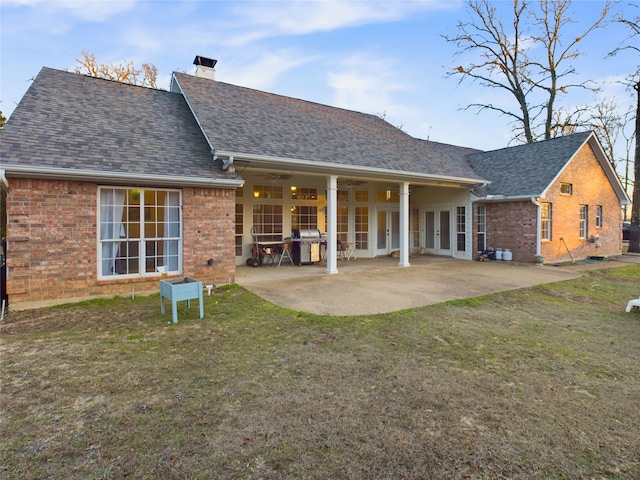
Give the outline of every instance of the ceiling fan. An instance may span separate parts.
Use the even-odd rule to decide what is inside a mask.
[[[357,186],[368,183],[366,181],[356,180],[340,180],[342,181],[338,181],[338,187],[341,188],[350,188],[354,186]]]
[[[265,173],[267,174],[258,174],[257,176],[261,177],[266,178],[272,183],[276,183],[279,180],[288,180],[292,178],[292,174],[290,174]]]

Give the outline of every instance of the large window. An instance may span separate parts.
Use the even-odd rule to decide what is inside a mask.
[[[551,227],[552,223],[552,205],[549,203],[541,203],[540,211],[541,213],[541,230],[540,232],[541,240],[551,240],[551,236],[552,232]]]
[[[256,236],[256,240],[265,241],[281,241],[283,238],[283,210],[282,205],[260,204],[253,204],[252,218],[253,226],[252,234]]]
[[[466,206],[458,206],[456,210],[456,250],[460,252],[466,251]]]
[[[486,206],[479,204],[477,212],[477,244],[478,251],[486,251]]]
[[[291,221],[292,229],[318,229],[318,206],[313,206],[301,205],[291,207]]]
[[[180,272],[182,267],[181,262],[182,240],[181,209],[181,191],[126,188],[105,188],[99,188],[99,277],[109,277],[120,275],[138,276],[156,274],[159,267],[164,267],[167,272]]]
[[[579,238],[587,238],[588,234],[588,205],[580,205],[579,222]]]

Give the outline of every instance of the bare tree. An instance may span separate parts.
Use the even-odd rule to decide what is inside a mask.
[[[75,69],[75,73],[83,74],[94,77],[106,79],[123,83],[144,86],[152,88],[157,88],[157,68],[152,64],[143,64],[140,69],[136,68],[131,60],[121,65],[101,64],[97,63],[94,54],[82,50],[82,59],[75,59],[79,65]]]
[[[571,0],[541,0],[535,3],[524,0],[513,0],[513,14],[510,22],[511,28],[508,32],[490,0],[468,0],[472,21],[465,23],[459,22],[457,36],[443,36],[447,41],[456,44],[459,54],[470,53],[479,56],[480,62],[457,66],[448,72],[449,76],[460,75],[460,81],[470,79],[488,87],[506,91],[516,99],[517,108],[511,109],[488,103],[471,104],[467,108],[496,111],[512,119],[515,139],[524,143],[531,143],[540,139],[548,139],[554,136],[553,130],[557,96],[575,88],[596,90],[589,82],[572,83],[571,78],[577,73],[572,63],[579,55],[578,44],[591,32],[602,26],[609,10],[608,2],[593,23],[584,28],[580,35],[565,36],[566,29],[574,22],[568,12]],[[544,53],[539,59],[532,55],[537,49]],[[535,49],[536,45],[544,48]],[[540,7],[536,10],[532,5]]]
[[[615,55],[623,53],[630,53],[636,57],[635,72],[631,72],[627,78],[627,87],[635,92],[636,99],[635,125],[634,182],[632,198],[631,224],[629,245],[628,252],[640,253],[640,144],[639,140],[640,130],[640,64],[639,59],[640,49],[635,42],[640,36],[640,14],[633,17],[628,17],[620,16],[617,21],[629,27],[630,34],[621,44],[621,45],[612,51],[610,55]],[[629,4],[637,8],[638,4]]]

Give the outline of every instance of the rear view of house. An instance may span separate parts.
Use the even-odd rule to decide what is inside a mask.
[[[255,234],[278,241],[300,230],[320,231],[326,243],[326,274],[338,274],[337,244],[350,243],[359,259],[398,253],[398,267],[410,267],[410,255],[429,254],[472,260],[485,248],[510,248],[516,261],[531,262],[536,254],[551,260],[621,253],[620,204],[629,201],[593,133],[587,132],[535,144],[487,152],[414,138],[376,116],[286,97],[215,81],[215,61],[196,56],[197,75],[174,73],[169,92],[123,84],[45,68],[39,73],[1,133],[0,172],[8,187],[7,208],[8,269],[7,288],[13,305],[36,305],[43,302],[157,290],[161,274],[194,276],[209,285],[233,282],[236,270],[251,257]]]

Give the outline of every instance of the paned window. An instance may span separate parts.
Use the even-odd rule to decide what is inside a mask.
[[[357,244],[357,248],[363,250],[368,250],[369,228],[369,216],[368,207],[361,206],[357,206],[355,209],[355,241]]]
[[[560,193],[563,194],[568,195],[572,195],[573,193],[573,185],[570,183],[561,183],[560,186]]]
[[[318,229],[318,206],[311,206],[301,205],[291,207],[291,221],[292,229]]]
[[[291,199],[296,200],[310,200],[314,201],[318,200],[318,195],[317,188],[299,187],[291,187]]]
[[[159,267],[163,267],[166,271],[179,273],[182,268],[181,258],[182,254],[181,192],[174,190],[160,190],[136,188],[101,187],[99,191],[99,227],[98,231],[99,249],[98,253],[99,277],[111,277],[119,275],[140,276],[157,274]]]
[[[243,256],[243,244],[244,222],[244,205],[240,203],[236,203],[235,230],[235,252],[236,256]]]
[[[603,207],[599,205],[599,206],[596,207],[596,228],[602,228],[603,224]]]
[[[486,250],[486,206],[480,204],[477,211],[477,241],[478,245],[477,247],[480,252]]]
[[[414,249],[418,249],[420,245],[419,217],[419,209],[414,208],[410,210],[410,237],[411,241],[410,244],[410,248]]]
[[[355,201],[358,202],[368,202],[369,200],[369,192],[366,190],[357,190],[355,193]]]
[[[466,251],[466,206],[458,206],[456,210],[456,250],[460,252]]]
[[[540,234],[541,236],[541,240],[551,240],[552,228],[551,230],[552,220],[552,205],[549,203],[541,203],[540,211],[541,215],[541,230]]]
[[[283,210],[282,205],[260,204],[254,204],[252,215],[253,228],[252,233],[256,236],[258,240],[265,241],[281,241],[283,237]]]
[[[579,238],[587,238],[588,234],[588,205],[580,205],[579,222]]]
[[[340,205],[337,209],[337,225],[336,223],[337,231],[337,239],[343,242],[347,242],[348,224],[348,207],[344,205]]]
[[[254,185],[253,192],[254,198],[267,199],[283,199],[283,187],[279,185]]]

